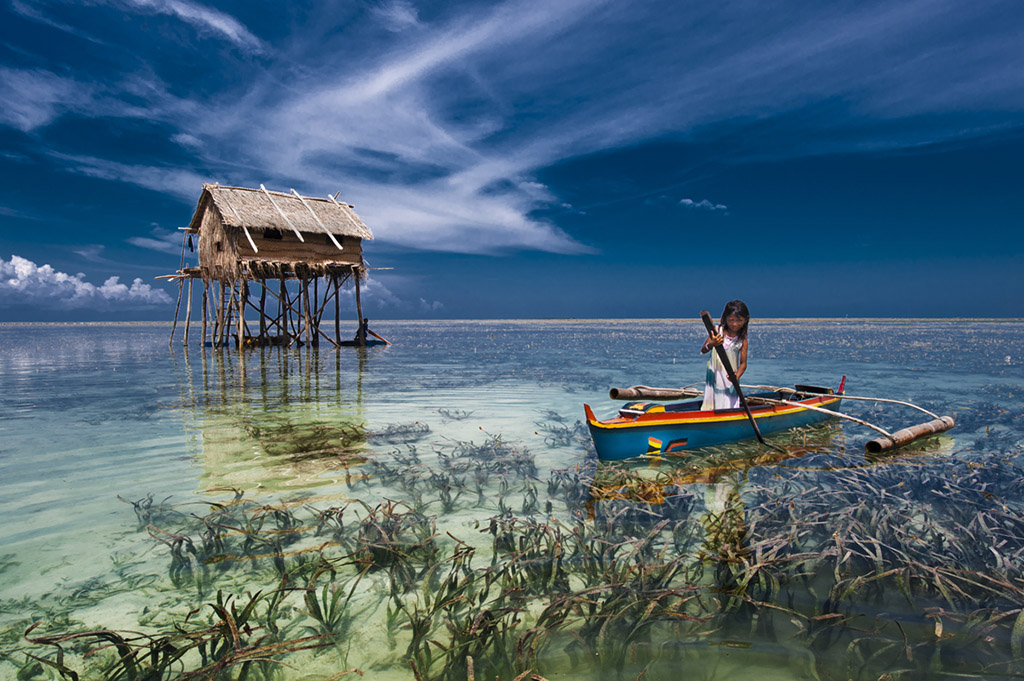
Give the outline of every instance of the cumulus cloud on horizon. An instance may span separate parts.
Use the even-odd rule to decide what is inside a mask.
[[[130,286],[120,282],[120,276],[110,276],[100,286],[87,281],[82,273],[71,275],[58,271],[48,264],[40,265],[20,256],[12,255],[9,261],[0,258],[0,307],[31,304],[51,305],[60,309],[88,308],[93,309],[109,309],[116,306],[144,306],[169,304],[174,302],[164,290],[156,289],[136,277]]]
[[[713,211],[721,211],[728,212],[728,208],[726,205],[713,203],[706,199],[695,201],[688,198],[684,198],[679,201],[679,204],[689,209]]]

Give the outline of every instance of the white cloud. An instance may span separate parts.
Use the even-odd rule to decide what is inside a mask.
[[[55,270],[48,264],[40,266],[24,257],[12,255],[10,261],[0,260],[0,306],[35,304],[48,305],[63,309],[84,308],[97,309],[110,309],[120,306],[136,306],[163,305],[173,302],[166,292],[156,289],[136,277],[130,286],[120,283],[119,276],[111,276],[99,286],[86,281],[84,274],[69,275]]]
[[[156,226],[151,229],[149,237],[130,237],[126,241],[131,244],[144,249],[153,250],[178,256],[182,253],[182,246],[183,234],[179,231],[166,230]],[[185,250],[187,257],[190,251]]]
[[[87,261],[96,262],[106,262],[106,260],[103,256],[103,251],[105,250],[105,246],[100,244],[90,244],[73,249],[73,252],[80,256]]]
[[[711,211],[728,211],[728,207],[726,205],[713,203],[706,199],[703,199],[695,202],[694,200],[687,198],[679,200],[679,204],[687,208],[692,209]]]
[[[77,83],[72,79],[61,77],[49,72],[40,70],[22,70],[0,67],[0,99],[5,103],[0,109],[0,123],[27,132],[48,123],[66,110],[79,108],[93,97],[93,86]]]
[[[367,308],[381,308],[400,309],[407,306],[407,302],[399,298],[385,285],[378,280],[368,277],[360,283],[360,294],[362,304]],[[354,287],[349,286],[342,290],[342,296],[354,299]]]
[[[419,298],[419,306],[422,311],[429,312],[435,312],[440,310],[444,308],[443,303],[436,301],[428,301],[423,298]]]
[[[800,116],[800,125],[729,153],[770,156],[898,148],[980,133],[981,127],[961,125],[960,114],[987,113],[997,125],[1017,120],[1024,109],[1024,70],[1012,68],[1024,58],[1020,21],[1007,0],[979,0],[968,17],[957,0],[911,0],[901,3],[820,4],[697,3],[682,11],[668,11],[667,3],[516,0],[473,7],[450,5],[424,21],[409,0],[383,0],[369,10],[376,25],[333,6],[316,7],[274,46],[281,54],[260,70],[231,72],[250,79],[244,92],[210,93],[180,99],[152,73],[126,73],[92,85],[41,71],[0,71],[0,93],[16,103],[0,111],[0,122],[31,131],[67,111],[83,115],[143,117],[173,126],[170,138],[197,158],[178,167],[149,166],[71,154],[63,156],[69,170],[174,194],[193,206],[203,179],[254,187],[264,182],[320,195],[340,187],[381,241],[425,249],[471,253],[498,253],[524,249],[583,254],[591,249],[536,215],[565,201],[537,180],[543,170],[572,159],[668,137],[703,140],[722,126],[742,129],[744,122]],[[261,48],[259,40],[238,21],[216,9],[183,0],[110,0],[113,6],[170,15],[242,47]],[[725,205],[689,198],[689,209],[727,212]],[[680,168],[702,166],[707,158],[680,158]],[[391,35],[379,23],[391,28],[416,28]]]
[[[0,67],[0,99],[5,103],[0,109],[0,123],[27,133],[46,126],[61,116],[68,113],[88,117],[121,117],[181,123],[196,106],[192,103],[169,94],[163,83],[151,74],[131,74],[107,84],[84,82],[72,77],[59,75],[45,70],[29,70]]]
[[[262,42],[235,18],[216,9],[186,0],[124,0],[123,5],[145,11],[173,16],[195,27],[202,33],[212,33],[233,43],[242,49],[252,52],[259,52],[263,50]]]
[[[19,0],[12,0],[11,7],[16,13],[26,18],[89,41],[98,43],[101,42],[86,32],[68,24],[57,21],[46,15],[39,6],[46,3],[40,2],[33,3],[32,0],[23,1]]]
[[[162,167],[121,163],[101,158],[53,153],[51,156],[65,163],[66,170],[87,176],[135,184],[155,191],[169,193],[189,201],[194,202],[204,183],[212,180],[186,169],[178,167]]]
[[[388,31],[399,32],[419,25],[418,13],[415,6],[405,0],[391,0],[371,6],[371,13],[379,18]]]

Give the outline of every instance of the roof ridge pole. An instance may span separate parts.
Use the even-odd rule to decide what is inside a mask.
[[[263,192],[271,202],[281,216],[291,228],[298,238],[300,242],[304,243],[304,239],[299,231],[279,206],[262,183],[260,187]]]
[[[336,199],[337,195],[334,196],[328,195],[328,197],[334,204],[340,208],[345,209]],[[368,235],[370,239],[373,239],[372,233],[370,233],[367,227],[366,232],[362,238]],[[340,191],[337,193],[340,194]],[[348,207],[351,208],[351,205]],[[365,225],[362,226],[365,228]]]
[[[315,213],[312,208],[305,200],[302,196],[298,194],[294,188],[291,188],[291,193],[294,194],[307,209],[334,244],[340,250],[344,250],[341,244],[336,239],[334,235],[330,232],[326,226]]]
[[[252,237],[240,215],[228,199],[225,193],[223,197],[225,202],[234,214],[238,221],[255,253],[258,253],[258,249]]]

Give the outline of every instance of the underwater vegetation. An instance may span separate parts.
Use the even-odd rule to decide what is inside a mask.
[[[1019,677],[1024,666],[1024,475],[1019,447],[979,454],[972,460],[908,456],[822,469],[787,464],[821,455],[821,444],[799,432],[787,443],[792,458],[759,467],[694,467],[687,462],[602,465],[593,461],[541,475],[534,455],[523,444],[485,433],[484,440],[422,444],[423,427],[399,424],[365,436],[392,449],[368,454],[359,474],[347,477],[343,494],[260,499],[238,490],[210,490],[203,505],[146,497],[125,502],[135,512],[136,529],[164,564],[159,575],[127,556],[114,556],[116,579],[70,588],[64,600],[5,602],[1,609],[25,615],[0,630],[0,654],[20,665],[19,679],[246,679],[336,679],[357,675],[432,680],[679,679],[681,668],[700,679],[730,678],[737,665],[769,655],[793,678],[823,679],[938,678],[949,676]],[[86,628],[74,614],[126,592],[145,593],[148,602],[131,630]],[[546,417],[536,431],[552,444],[576,442],[580,428]]]

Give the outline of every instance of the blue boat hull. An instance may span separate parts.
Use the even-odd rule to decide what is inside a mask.
[[[755,437],[747,415],[742,409],[700,412],[700,400],[656,407],[652,412],[632,416],[628,414],[603,421],[595,419],[589,405],[585,405],[588,426],[600,460],[613,461],[643,456],[679,455],[696,448],[732,443]],[[752,406],[751,411],[762,434],[766,435],[835,418],[829,414],[794,406]],[[837,411],[839,399],[831,393],[800,400],[801,404]],[[764,393],[763,397],[780,398],[776,393]]]
[[[363,343],[353,340],[349,341],[341,341],[338,345],[345,347],[358,347],[362,346],[369,347],[373,347],[386,345],[385,341],[377,340],[368,340]]]

